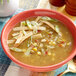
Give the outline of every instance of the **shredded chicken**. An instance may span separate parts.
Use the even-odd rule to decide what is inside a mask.
[[[12,29],[14,30],[12,31],[17,31],[26,30],[32,30],[36,28],[34,27],[33,27],[30,29],[27,27],[16,27]],[[46,27],[37,27],[37,30],[46,30]]]
[[[37,39],[42,38],[42,35],[40,34],[35,34],[37,35],[34,35],[31,37]]]
[[[27,36],[22,36],[19,41],[19,39],[18,38],[14,45],[16,47],[18,47],[24,40],[33,35],[33,34],[34,33],[30,32],[25,35]]]

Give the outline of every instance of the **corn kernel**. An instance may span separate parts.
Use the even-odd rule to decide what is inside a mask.
[[[71,45],[71,42],[68,42],[67,45]]]
[[[41,52],[39,51],[36,53],[39,55],[41,55]]]
[[[57,43],[55,42],[51,41],[50,40],[49,45],[55,45]]]
[[[37,51],[37,48],[33,48],[34,51]]]

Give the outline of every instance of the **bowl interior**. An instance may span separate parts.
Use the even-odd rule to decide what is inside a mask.
[[[61,66],[67,62],[75,56],[76,52],[76,34],[75,36],[76,32],[76,28],[72,21],[67,17],[61,14],[51,10],[41,9],[34,9],[36,10],[31,10],[22,12],[16,15],[10,19],[4,27],[2,31],[1,40],[2,46],[4,50],[4,51],[11,60],[12,60],[19,65],[23,67],[26,67],[27,69],[32,68],[37,69],[47,69],[47,67],[49,71],[52,70],[53,70]],[[55,65],[49,66],[40,67],[28,65],[26,64],[24,64],[15,59],[10,53],[10,50],[8,49],[7,40],[9,32],[10,32],[17,23],[23,20],[24,20],[29,17],[33,17],[34,16],[48,16],[52,18],[56,19],[62,22],[63,24],[64,22],[64,24],[70,31],[73,37],[74,41],[74,46],[72,51],[70,55],[67,59],[62,62]],[[45,70],[41,70],[43,71]],[[49,69],[50,68],[52,69]]]

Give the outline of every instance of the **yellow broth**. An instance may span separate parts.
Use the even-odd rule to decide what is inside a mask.
[[[58,34],[47,25],[46,24],[40,25],[46,27],[46,30],[44,31],[39,31],[38,34],[42,34],[42,38],[37,39],[35,37],[32,41],[33,45],[35,43],[37,43],[37,47],[36,45],[37,51],[39,51],[42,53],[39,55],[37,55],[37,52],[32,53],[28,56],[25,55],[24,52],[17,52],[10,50],[11,54],[18,60],[24,63],[29,65],[40,66],[47,66],[56,64],[66,59],[70,54],[72,50],[73,46],[73,40],[72,36],[70,32],[67,28],[68,27],[63,26],[65,25],[61,23],[62,22],[56,21],[58,22],[48,21],[54,25],[57,25],[59,27],[61,34],[62,32],[62,37],[65,42],[59,43],[57,43],[53,46],[55,47],[51,49],[51,47],[48,51],[47,46],[52,46],[49,44],[50,40],[54,40]],[[16,48],[24,49],[28,49],[30,47],[27,47],[28,41],[30,44],[30,37],[26,39]],[[9,34],[8,36],[8,40],[12,39],[13,38],[12,35],[13,33],[17,33],[16,32],[12,30]],[[27,19],[30,21],[34,20],[33,21],[37,18],[35,17]],[[43,48],[44,49],[46,53],[44,54],[41,52],[41,49]],[[48,34],[48,31],[53,31],[53,34],[51,35]],[[64,44],[62,43],[66,43],[66,45],[67,46],[63,47],[59,44]],[[42,41],[40,40],[44,39],[48,40],[46,42],[40,42]],[[13,47],[14,43],[12,44],[8,44],[9,47]],[[15,27],[21,26],[20,25],[20,23],[17,23]],[[40,47],[40,44],[42,43],[44,45],[42,46],[44,47]],[[46,54],[49,52],[50,52],[50,54]],[[70,41],[71,44],[69,44]]]

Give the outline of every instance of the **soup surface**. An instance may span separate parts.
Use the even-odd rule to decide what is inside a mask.
[[[11,54],[17,59],[22,62],[26,64],[37,66],[47,66],[56,64],[66,59],[70,54],[72,50],[73,46],[73,40],[72,36],[70,32],[64,25],[65,24],[63,24],[57,20],[53,19],[49,17],[43,17],[39,16],[37,17],[33,17],[29,18],[24,21],[19,22],[21,23],[16,24],[16,25],[10,32],[8,36],[8,40],[7,43],[9,47]]]

